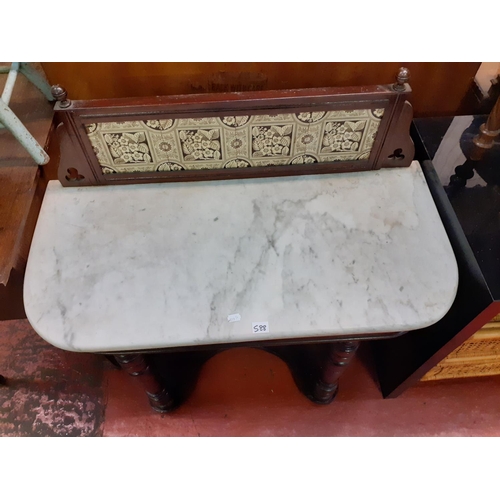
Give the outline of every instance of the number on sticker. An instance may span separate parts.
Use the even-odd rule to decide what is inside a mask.
[[[253,333],[269,333],[269,326],[268,322],[253,322],[252,325],[252,329]]]

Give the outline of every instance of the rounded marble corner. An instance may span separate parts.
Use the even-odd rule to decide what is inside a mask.
[[[443,306],[439,313],[434,316],[429,318],[429,320],[418,326],[407,331],[418,330],[429,327],[437,323],[445,317],[451,309],[455,301],[458,292],[459,276],[458,265],[454,256],[454,271],[453,288],[450,287],[450,293],[446,302],[443,296]]]
[[[59,335],[59,330],[57,328],[50,328],[52,335],[48,334],[44,329],[39,326],[40,320],[43,318],[44,314],[40,313],[40,310],[32,311],[33,303],[31,299],[32,297],[27,293],[27,289],[29,289],[29,279],[28,270],[27,268],[23,289],[23,296],[24,308],[27,320],[35,332],[44,340],[52,346],[65,351],[74,352],[85,352],[80,349],[76,349],[66,342],[61,342],[61,339],[64,339],[64,335]],[[38,317],[37,321],[34,317]],[[57,335],[53,335],[55,331]]]

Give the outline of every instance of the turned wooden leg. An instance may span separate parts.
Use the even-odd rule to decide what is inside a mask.
[[[473,139],[474,147],[470,154],[470,160],[478,161],[482,159],[486,151],[492,148],[496,137],[500,136],[500,98],[498,98],[485,123],[480,126],[479,133]]]
[[[116,360],[124,370],[132,376],[137,377],[143,386],[149,399],[151,405],[154,410],[161,413],[165,413],[171,411],[175,406],[175,401],[166,389],[161,384],[152,372],[144,356],[140,354],[120,354],[115,356]]]
[[[449,186],[456,188],[462,188],[466,186],[468,180],[474,176],[474,163],[470,160],[465,160],[464,164],[460,165],[455,168],[455,172],[450,178],[449,182]]]
[[[320,376],[315,385],[313,395],[313,401],[322,404],[329,404],[336,396],[338,389],[338,382],[340,377],[354,356],[356,351],[359,346],[359,341],[345,341],[343,342],[334,342],[329,345],[328,353],[322,366]]]

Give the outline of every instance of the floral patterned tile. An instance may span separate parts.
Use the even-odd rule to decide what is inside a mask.
[[[275,125],[252,127],[252,158],[290,156],[292,143],[293,125],[287,124],[289,125],[279,126]]]
[[[220,129],[207,129],[179,130],[178,135],[182,147],[183,157],[184,162],[222,160],[220,137],[221,135]]]
[[[297,114],[296,116],[298,120],[304,123],[315,123],[320,121],[324,118],[327,113],[328,112],[321,111],[323,112],[305,112]]]
[[[366,126],[366,120],[361,120],[357,121],[329,121],[325,123],[322,140],[321,154],[328,154],[336,152],[357,151],[360,149],[360,143],[363,137],[363,132]]]
[[[322,162],[366,160],[369,156],[383,115],[384,109],[359,109],[278,114],[274,115],[249,115],[136,121],[95,123],[86,125],[86,130],[99,164],[104,174],[201,169],[242,168],[267,165],[308,164]]]
[[[137,163],[151,163],[152,159],[150,151],[150,146],[147,140],[144,132],[125,132],[121,133],[107,133],[103,136],[114,165],[130,164]]]

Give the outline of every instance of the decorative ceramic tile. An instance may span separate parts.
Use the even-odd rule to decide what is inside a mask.
[[[190,127],[215,126],[220,125],[220,123],[216,117],[203,117],[201,118],[177,119],[176,122],[177,127]]]
[[[139,121],[131,121],[127,122],[103,122],[99,124],[99,128],[103,130],[110,130],[110,129],[114,130],[119,129],[117,130],[140,128],[145,124],[145,122]],[[97,124],[86,126],[91,131],[96,130]]]
[[[252,158],[289,156],[291,149],[293,129],[294,125],[287,125],[281,126],[272,125],[270,126],[264,126],[252,127]]]
[[[159,130],[163,131],[172,128],[174,121],[173,119],[168,119],[164,120],[147,120],[143,122],[145,126],[153,130]]]
[[[361,140],[363,136],[363,132],[366,126],[366,121],[362,120],[357,121],[330,121],[326,122],[323,133],[321,153],[327,153],[353,151],[359,150]]]
[[[181,163],[183,159],[177,144],[176,136],[174,132],[164,132],[162,133],[150,133],[149,136],[151,140],[150,142],[153,150],[158,161],[163,160],[173,160]]]
[[[148,143],[144,132],[134,132],[130,133],[124,132],[122,133],[107,133],[103,136],[114,165],[141,163],[151,163],[152,159],[150,152],[150,147]]]
[[[249,147],[250,143],[247,131],[245,127],[240,129],[236,128],[233,130],[224,130],[224,153],[226,158],[248,158],[250,153],[249,152],[250,148]]]
[[[221,152],[220,135],[221,137],[220,129],[213,128],[215,129],[207,129],[181,130],[178,134],[181,144],[183,155],[183,160],[186,162],[192,162],[212,160],[220,160],[222,157]]]
[[[321,124],[309,125],[302,124],[297,126],[297,139],[295,142],[295,154],[302,153],[309,153],[314,154],[318,151],[321,138],[321,132],[322,126]]]
[[[278,114],[274,115],[256,115],[252,116],[252,123],[265,123],[288,122],[293,121],[294,114]]]
[[[326,112],[305,112],[297,114],[298,121],[299,120],[305,123],[314,123],[320,121],[325,116]]]
[[[95,123],[86,125],[86,130],[103,173],[108,174],[139,172],[203,169],[240,168],[263,166],[365,160],[369,158],[384,110],[380,109],[358,109],[352,110],[305,112],[295,114],[255,115],[148,120],[144,121],[112,122]]]

